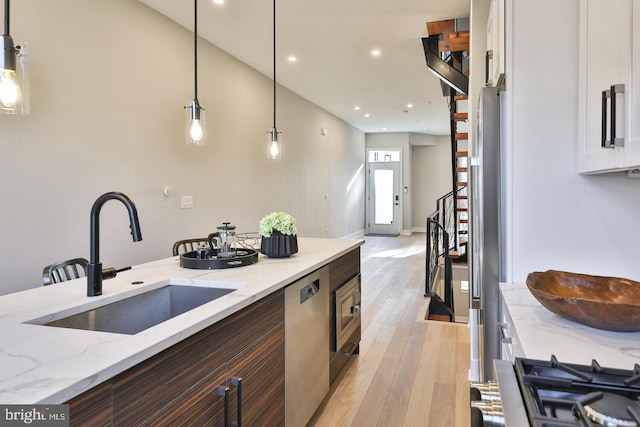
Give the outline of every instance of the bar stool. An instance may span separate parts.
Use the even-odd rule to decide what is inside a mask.
[[[86,267],[88,263],[88,260],[81,258],[76,258],[74,259],[66,260],[46,266],[43,270],[43,283],[45,286],[86,276]]]

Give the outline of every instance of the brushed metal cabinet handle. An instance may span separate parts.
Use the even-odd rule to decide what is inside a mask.
[[[237,423],[233,424],[238,427],[242,427],[242,378],[236,376],[231,378],[231,384],[237,388]]]
[[[601,148],[610,148],[607,142],[607,111],[608,113],[607,103],[609,92],[605,90],[606,91],[602,91],[601,108]]]
[[[229,387],[225,386],[219,386],[217,389],[217,395],[219,396],[223,396],[224,398],[224,427],[230,427],[229,422]]]
[[[513,342],[512,337],[508,337],[506,330],[508,329],[508,325],[505,323],[498,323],[499,333],[500,331],[501,341],[505,344],[512,344]]]

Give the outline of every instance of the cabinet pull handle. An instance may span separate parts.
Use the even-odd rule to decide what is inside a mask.
[[[508,326],[506,323],[498,323],[499,333],[500,331],[501,341],[505,344],[512,344],[512,337],[507,336],[506,330]]]
[[[485,61],[485,85],[488,86],[492,86],[493,84],[490,74],[490,73],[492,69],[491,62],[493,59],[493,50],[488,50],[487,52],[486,50]]]
[[[602,120],[601,135],[601,148],[610,148],[607,142],[607,107],[608,91],[602,91],[602,98],[601,103],[602,101],[601,111],[602,115],[601,120]]]
[[[229,387],[225,386],[219,386],[217,389],[217,395],[219,396],[223,396],[224,398],[224,427],[229,427]]]
[[[620,138],[616,138],[617,112],[617,100],[616,94],[624,94],[625,90],[624,84],[617,84],[611,86],[610,92],[611,100],[610,98],[611,106],[611,124],[610,122],[611,130],[611,142],[610,140],[611,147],[624,147],[624,137]]]
[[[233,423],[238,427],[242,427],[242,377],[232,377],[231,384],[237,388],[237,423]]]

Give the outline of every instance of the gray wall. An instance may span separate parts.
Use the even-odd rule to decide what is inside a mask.
[[[533,2],[522,0],[508,0],[508,26],[513,32],[507,39],[507,67],[509,112],[507,165],[510,185],[507,212],[508,247],[507,252],[508,280],[523,283],[528,272],[552,269],[625,277],[640,281],[640,244],[640,230],[637,225],[640,208],[640,181],[621,175],[580,176],[577,172],[578,125],[577,120],[578,96],[578,24],[579,0],[558,1],[544,0]]]
[[[437,145],[427,146],[411,146],[412,158],[412,181],[414,194],[412,208],[412,231],[426,231],[426,218],[436,211],[436,200],[452,190],[451,165],[451,142],[449,136],[437,136]]]
[[[168,256],[173,242],[181,238],[205,236],[224,221],[231,221],[242,231],[257,231],[259,219],[272,210],[286,210],[298,219],[299,235],[340,237],[364,230],[364,134],[287,90],[278,88],[278,127],[284,131],[283,161],[266,161],[266,130],[272,126],[272,81],[206,42],[199,43],[199,99],[207,109],[209,139],[207,147],[192,147],[184,145],[184,106],[193,96],[193,34],[134,0],[65,0],[51,1],[24,0],[12,3],[11,32],[15,42],[28,44],[32,101],[30,116],[0,116],[0,177],[1,183],[0,246],[1,294],[41,285],[41,269],[49,263],[77,256],[89,257],[89,211],[96,197],[110,190],[126,192],[137,204],[144,241],[132,243],[124,207],[115,201],[106,204],[101,215],[101,258],[105,266],[121,267]],[[194,196],[194,209],[180,209],[180,196]],[[172,196],[163,197],[163,186],[172,186]],[[328,129],[327,137],[321,135],[320,128]]]

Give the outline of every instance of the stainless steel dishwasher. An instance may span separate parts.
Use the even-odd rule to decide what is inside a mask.
[[[304,427],[329,391],[329,384],[329,267],[325,266],[288,286],[285,290],[285,385],[286,427]]]

